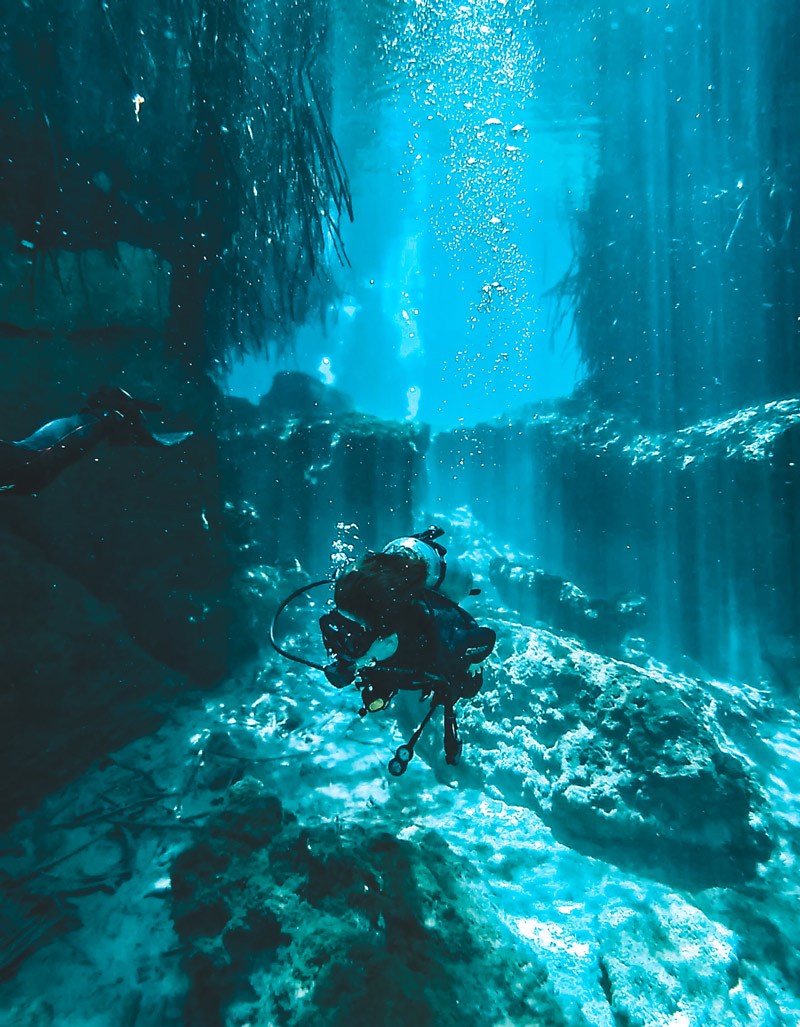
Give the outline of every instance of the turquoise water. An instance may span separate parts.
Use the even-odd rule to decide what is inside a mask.
[[[558,0],[225,0],[26,0],[9,12],[0,37],[0,671],[0,1027],[768,1027],[800,1027],[800,227],[800,6],[728,0],[605,3]],[[367,638],[363,653],[324,646],[320,620],[336,613],[330,576],[435,523],[446,558],[405,612],[429,614],[420,665],[405,622],[340,605],[339,645]],[[454,624],[494,632],[495,646],[468,680]],[[471,574],[474,591],[440,614],[455,565]],[[451,713],[464,745],[456,760]]]
[[[309,324],[299,332],[295,354],[281,366],[299,368],[345,389],[364,412],[446,426],[477,423],[532,400],[568,394],[579,377],[579,359],[567,325],[557,325],[557,303],[548,293],[571,264],[569,209],[585,195],[598,145],[590,107],[584,110],[557,84],[565,69],[551,71],[542,52],[543,33],[553,34],[533,6],[489,4],[376,8],[363,15],[372,37],[347,9],[334,13],[333,128],[350,175],[356,218],[342,230],[350,267],[337,276],[344,295],[326,311],[325,324]],[[256,400],[268,388],[273,367],[250,362],[235,367],[228,381],[232,392]],[[368,21],[383,14],[386,23]]]

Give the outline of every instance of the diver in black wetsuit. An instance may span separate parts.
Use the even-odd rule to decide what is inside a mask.
[[[386,708],[398,691],[412,690],[432,699],[430,710],[408,743],[399,747],[388,768],[395,777],[404,772],[424,727],[440,704],[444,709],[444,744],[446,763],[457,764],[463,746],[456,727],[455,704],[461,698],[473,698],[482,686],[481,664],[494,649],[495,632],[480,625],[457,602],[473,592],[471,575],[456,561],[446,559],[446,550],[436,541],[444,532],[434,527],[417,535],[395,540],[380,553],[368,553],[335,579],[334,608],[320,619],[323,640],[331,661],[325,668],[287,653],[278,647],[271,632],[272,644],[284,655],[323,670],[330,683],[341,688],[354,683],[362,691],[362,715]],[[279,608],[278,612],[299,593],[300,589]]]
[[[191,431],[175,433],[155,433],[147,424],[142,411],[159,411],[159,404],[135,399],[122,389],[103,385],[88,397],[85,405],[78,414],[48,422],[27,438],[12,442],[0,441],[0,491],[12,491],[17,494],[32,495],[40,491],[64,470],[104,439],[113,445],[170,446],[180,443],[191,435]]]

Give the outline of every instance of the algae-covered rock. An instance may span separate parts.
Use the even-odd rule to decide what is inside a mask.
[[[196,1025],[246,1023],[259,1027],[278,1022],[289,1027],[350,1027],[356,1025],[469,1027],[512,1022],[517,1027],[556,1027],[568,1024],[547,983],[546,971],[510,946],[471,890],[472,870],[433,832],[412,843],[380,830],[350,825],[340,831],[330,825],[304,827],[254,781],[247,779],[231,787],[224,809],[209,823],[206,837],[178,857],[172,869],[174,923],[187,951],[185,963],[191,982],[188,1017]]]
[[[657,877],[677,875],[706,883],[750,875],[771,853],[772,845],[765,819],[765,800],[754,777],[728,741],[699,685],[662,670],[646,669],[589,652],[576,641],[540,630],[499,623],[495,670],[462,718],[463,734],[470,744],[465,760],[480,763],[488,781],[505,800],[536,807],[564,842],[614,861],[632,865]]]
[[[633,1027],[660,1027],[665,1024],[712,1024],[716,1027],[771,1027],[776,1021],[770,1005],[742,979],[737,938],[731,931],[709,919],[699,910],[674,895],[606,930],[600,940],[599,958],[603,985],[616,1022]]]

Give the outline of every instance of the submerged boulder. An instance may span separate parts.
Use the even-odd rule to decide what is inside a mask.
[[[518,560],[513,563],[501,557],[491,560],[490,577],[502,600],[529,621],[540,621],[552,629],[575,635],[596,650],[618,656],[623,653],[623,645],[627,636],[640,630],[646,616],[646,604],[643,597],[631,594],[611,599],[589,597],[574,584],[538,568],[529,560]]]
[[[478,901],[470,886],[471,868],[433,832],[412,843],[391,834],[350,824],[340,832],[331,825],[304,827],[254,780],[246,779],[231,787],[223,810],[209,822],[205,838],[179,855],[172,868],[173,920],[186,950],[185,963],[191,986],[186,1020],[196,1025],[247,1023],[255,1027],[278,1023],[291,1027],[351,1027],[355,1025],[472,1027],[501,1023],[547,1027],[566,1027],[568,1022],[549,986],[544,968],[515,950]]]
[[[464,737],[472,744],[465,758],[480,763],[488,783],[505,801],[533,806],[566,844],[655,877],[702,885],[748,877],[771,854],[772,844],[765,820],[765,800],[754,777],[725,736],[715,716],[714,704],[697,683],[657,669],[645,669],[590,652],[573,639],[561,638],[543,629],[528,629],[498,622],[497,668],[462,718]]]
[[[712,1024],[727,1027],[772,1027],[775,1023],[772,1005],[742,979],[737,936],[674,894],[664,900],[606,929],[600,939],[599,958],[602,984],[616,1022],[631,1027],[660,1027],[664,1024]]]
[[[299,371],[286,371],[276,373],[269,391],[260,401],[259,410],[268,417],[308,417],[332,415],[352,410],[352,401],[345,393],[331,385],[327,385],[310,375]]]

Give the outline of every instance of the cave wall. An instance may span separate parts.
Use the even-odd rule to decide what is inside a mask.
[[[162,335],[147,336],[130,331],[100,340],[95,336],[81,339],[33,333],[0,338],[6,396],[3,436],[22,439],[46,421],[80,411],[87,393],[106,382],[120,385],[133,395],[161,402],[163,411],[146,415],[151,425],[170,431],[192,430],[194,434],[177,448],[115,447],[102,443],[35,496],[0,495],[0,523],[104,602],[117,608],[132,637],[153,657],[201,682],[215,682],[231,671],[246,644],[231,634],[224,609],[234,570],[234,556],[225,537],[219,448],[214,429],[217,388],[208,380],[198,382],[178,360],[164,360]]]
[[[596,128],[595,171],[586,200],[571,214],[575,263],[561,284],[564,314],[572,321],[585,372],[587,393],[608,409],[629,413],[653,430],[670,431],[735,408],[799,393],[796,267],[800,256],[800,226],[794,210],[800,184],[800,71],[794,58],[800,38],[800,13],[795,5],[754,5],[742,0],[710,0],[702,5],[624,5],[612,11],[591,10],[582,63],[588,72],[577,73],[573,84]]]
[[[331,295],[328,259],[336,249],[339,215],[351,209],[346,176],[326,120],[331,106],[327,0],[315,0],[300,11],[276,0],[255,11],[242,2],[156,0],[143,8],[54,0],[32,0],[9,13],[0,47],[0,121],[5,157],[0,173],[0,351],[4,416],[0,439],[22,439],[50,419],[78,412],[87,393],[106,382],[163,405],[163,428],[194,432],[178,450],[99,449],[33,499],[4,495],[0,511],[2,523],[119,611],[132,636],[154,657],[204,683],[218,682],[255,651],[253,643],[236,627],[240,612],[234,595],[237,540],[227,535],[218,430],[219,391],[214,383],[232,349],[270,350],[284,345],[297,325]]]
[[[3,693],[19,765],[26,768],[43,743],[36,708],[51,710],[62,734],[37,779],[37,793],[81,771],[102,747],[122,743],[153,722],[147,713],[172,681],[209,688],[248,664],[263,643],[240,559],[241,534],[223,473],[219,428],[220,391],[214,383],[232,350],[274,351],[288,344],[296,327],[335,293],[327,259],[337,260],[339,216],[351,212],[346,175],[329,129],[328,0],[315,0],[299,9],[275,0],[254,10],[242,2],[156,0],[139,7],[83,1],[31,0],[8,10],[0,40],[0,129],[4,157],[0,172],[0,440],[21,440],[52,419],[77,413],[95,387],[114,384],[163,408],[147,417],[154,429],[194,433],[175,449],[98,446],[33,498],[0,491],[4,605],[15,613],[0,633],[0,654],[14,670]],[[49,580],[74,603],[45,604]],[[92,686],[81,690],[81,665],[92,662]],[[95,610],[115,624],[98,639]],[[72,639],[84,634],[79,659],[71,659]],[[42,587],[19,588],[21,573]]]
[[[185,360],[208,366],[210,356],[223,359],[230,346],[260,350],[290,338],[293,327],[330,298],[333,288],[327,266],[329,240],[337,241],[340,214],[351,213],[346,175],[329,129],[328,2],[315,0],[299,9],[275,0],[253,10],[243,2],[153,0],[143,7],[54,0],[31,0],[9,12],[0,46],[0,126],[5,158],[0,171],[0,231],[10,230],[15,254],[34,258],[33,272],[58,275],[64,252],[83,255],[97,250],[115,260],[120,243],[151,252],[170,266],[168,341]],[[0,320],[15,323],[0,299]],[[31,274],[29,290],[39,284]]]
[[[187,691],[189,681],[146,653],[132,638],[124,621],[112,604],[101,600],[31,544],[0,523],[0,564],[4,576],[1,646],[4,682],[0,694],[0,829],[5,830],[20,811],[33,808],[42,799],[95,761],[101,761],[134,737],[156,728],[163,717],[157,702]]]
[[[270,406],[267,396],[258,409],[243,401],[228,400],[227,426],[222,436],[226,486],[238,513],[243,548],[250,563],[290,566],[296,561],[315,578],[328,576],[334,542],[379,550],[391,539],[415,530],[415,516],[426,493],[425,453],[430,441],[426,426],[385,421],[352,412],[307,411],[301,415]]]
[[[800,495],[800,401],[789,400],[740,411],[725,419],[703,422],[681,432],[659,435],[636,434],[626,422],[573,404],[569,412],[549,412],[520,423],[490,424],[435,436],[428,461],[435,493],[454,505],[467,505],[493,533],[495,544],[530,554],[541,569],[562,576],[594,596],[610,597],[631,591],[645,596],[649,616],[642,631],[651,652],[670,661],[687,654],[711,673],[750,677],[774,673],[782,680],[796,657],[800,602]]]

